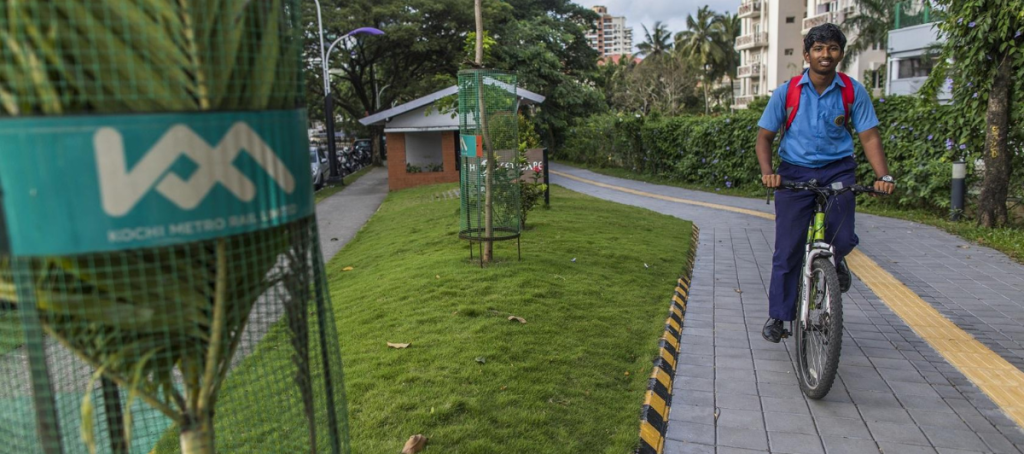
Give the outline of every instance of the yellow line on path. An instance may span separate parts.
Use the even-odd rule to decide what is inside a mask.
[[[962,373],[1020,426],[1024,428],[1024,373],[957,326],[904,284],[857,249],[846,257],[851,270],[896,314],[919,336]],[[774,221],[774,215],[757,211],[660,195],[602,183],[555,171],[549,171],[556,175],[599,187],[656,199],[751,215]]]
[[[588,184],[627,193],[667,201],[692,205],[750,215],[770,220],[774,220],[774,215],[767,213],[758,211],[715,204],[649,193],[631,189],[602,183],[582,178],[561,172],[550,170],[549,172],[556,175]]]

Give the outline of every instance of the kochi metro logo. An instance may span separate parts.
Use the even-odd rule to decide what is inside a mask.
[[[236,122],[214,148],[187,126],[179,124],[170,128],[132,169],[127,168],[122,135],[112,127],[101,127],[93,137],[104,211],[111,216],[120,217],[129,213],[144,196],[153,188],[168,200],[184,210],[191,210],[198,206],[218,183],[244,203],[254,200],[257,188],[250,179],[232,164],[235,159],[243,150],[269,175],[285,193],[290,194],[295,190],[295,179],[271,148],[245,122]],[[182,155],[187,156],[199,166],[187,181],[169,170]]]

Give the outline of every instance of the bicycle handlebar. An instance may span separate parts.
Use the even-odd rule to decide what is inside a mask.
[[[856,184],[845,186],[840,181],[827,186],[818,186],[817,181],[813,179],[806,182],[796,182],[784,179],[779,187],[783,189],[798,190],[808,190],[824,194],[838,195],[847,192],[876,194],[883,195],[890,195],[884,192],[876,190],[872,187],[868,187]]]

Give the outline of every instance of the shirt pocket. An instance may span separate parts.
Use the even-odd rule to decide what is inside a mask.
[[[827,123],[825,127],[828,137],[834,139],[840,139],[850,135],[849,131],[847,130],[845,110],[841,108],[827,110],[827,114],[823,120]]]

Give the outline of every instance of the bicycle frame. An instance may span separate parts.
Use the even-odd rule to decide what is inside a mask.
[[[827,199],[819,194],[817,198],[815,213],[812,221],[808,228],[807,243],[805,247],[805,256],[802,268],[801,278],[803,283],[799,301],[811,301],[811,288],[812,280],[811,269],[813,261],[819,257],[827,257],[835,266],[834,257],[834,247],[825,240],[825,213],[827,205]],[[802,304],[799,316],[800,321],[806,324],[810,308],[810,304]],[[832,302],[826,297],[825,302],[827,311],[831,309],[828,305]]]

